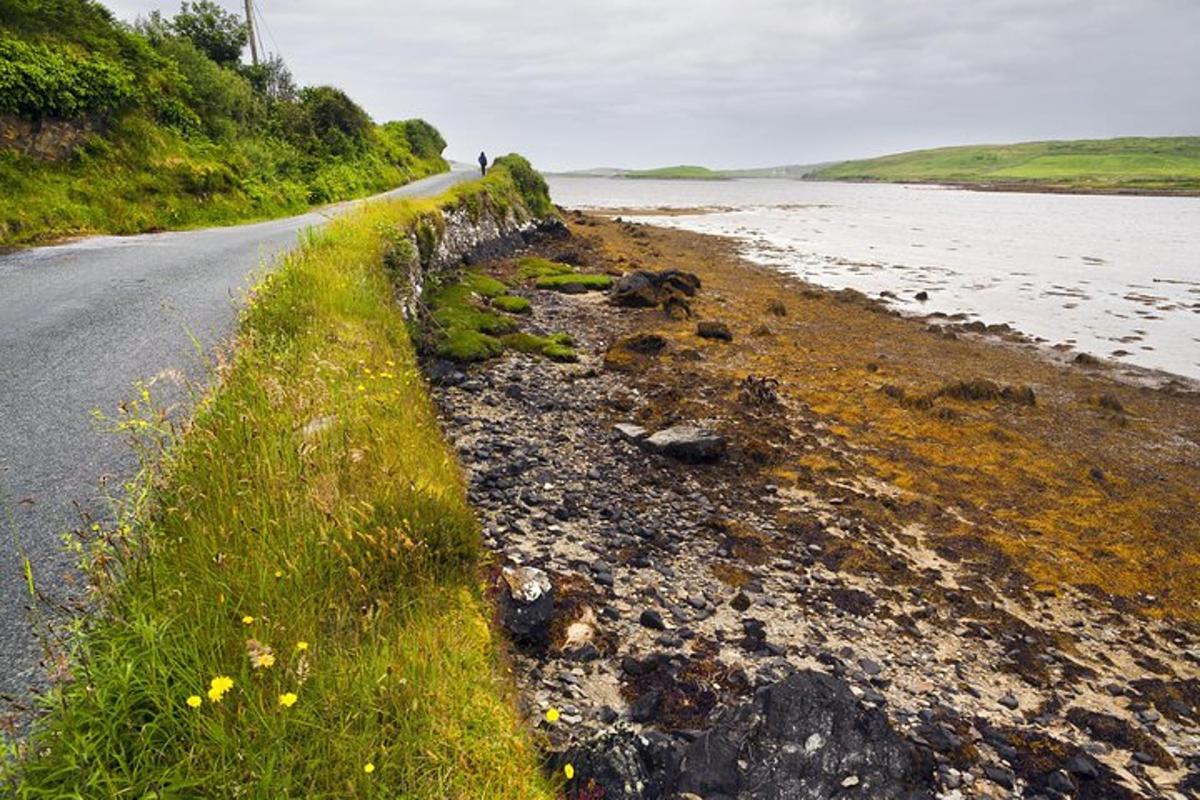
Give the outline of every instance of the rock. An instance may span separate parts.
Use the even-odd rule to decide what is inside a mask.
[[[643,440],[643,446],[650,451],[675,458],[682,461],[693,463],[715,460],[724,454],[726,443],[723,437],[706,429],[689,425],[678,425],[657,432]]]
[[[516,643],[522,645],[544,645],[548,640],[550,624],[554,607],[554,595],[552,582],[545,572],[534,567],[526,566],[515,567],[505,566],[502,571],[499,596],[502,624]]]
[[[917,292],[913,297],[918,301],[924,302],[928,300],[929,296],[927,292],[922,290]]]
[[[984,765],[984,772],[988,779],[997,784],[1007,789],[1013,788],[1014,784],[1014,776],[1011,770],[1000,766],[992,765]]]
[[[731,331],[725,323],[714,321],[703,321],[698,323],[697,328],[697,334],[702,338],[719,340],[728,342],[733,340],[733,336]]]
[[[882,711],[862,709],[844,681],[813,671],[802,671],[760,689],[752,701],[720,713],[712,728],[687,745],[680,764],[678,789],[706,797],[753,798],[764,800],[816,800],[843,795],[847,778],[857,778],[864,797],[914,799],[932,797],[934,778],[931,761],[892,729]]]
[[[874,677],[880,675],[882,668],[878,663],[871,659],[867,658],[862,658],[859,662],[860,667],[866,675]]]
[[[655,689],[646,692],[639,696],[630,706],[630,718],[633,722],[642,723],[652,722],[658,717],[660,708],[662,704],[663,694],[660,690]]]
[[[1003,706],[1012,710],[1016,710],[1019,706],[1019,701],[1011,692],[1006,694],[999,699],[999,703]]]
[[[656,307],[672,299],[681,299],[694,296],[701,287],[700,279],[693,274],[672,269],[656,272],[640,270],[628,274],[617,280],[612,289],[611,302],[615,305],[626,307]]]
[[[635,424],[629,423],[618,423],[613,427],[623,438],[631,442],[638,442],[647,437],[648,431],[644,428]]]
[[[1068,759],[1064,766],[1067,772],[1071,774],[1087,780],[1095,780],[1100,776],[1100,772],[1096,762],[1092,757],[1080,754]]]
[[[653,630],[662,631],[666,629],[666,627],[661,613],[653,609],[646,609],[641,614],[639,618],[640,624]]]
[[[667,340],[659,334],[645,333],[640,333],[620,339],[612,344],[605,354],[604,365],[607,369],[620,370],[633,370],[648,357],[656,356],[667,347]]]
[[[678,781],[679,750],[667,736],[653,732],[638,734],[626,729],[616,729],[599,735],[578,744],[551,759],[555,769],[560,775],[565,764],[572,764],[574,776],[567,788],[569,797],[589,797],[607,800],[664,800],[674,796],[674,787]]]

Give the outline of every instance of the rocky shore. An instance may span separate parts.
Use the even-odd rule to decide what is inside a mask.
[[[566,364],[513,352],[472,367],[431,359],[428,369],[447,434],[461,459],[495,564],[486,578],[514,647],[511,657],[523,708],[572,798],[1117,798],[1200,797],[1200,574],[1194,568],[1200,405],[1195,395],[1120,387],[1091,365],[1050,364],[1025,351],[896,317],[860,294],[826,292],[741,261],[723,240],[572,214],[566,232],[525,252],[618,278],[611,292],[516,288],[533,306],[524,327],[534,334],[568,333],[580,360]],[[475,267],[512,281],[515,261],[498,259]]]

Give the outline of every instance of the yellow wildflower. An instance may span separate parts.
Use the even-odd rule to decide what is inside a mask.
[[[564,775],[568,781],[573,779],[575,772],[573,765],[569,763],[564,765]]]
[[[367,762],[363,768],[365,773],[370,774],[375,771],[375,765],[371,762]]]
[[[186,700],[187,705],[192,708],[199,708],[202,703],[200,696],[196,695],[190,695]]]
[[[361,393],[366,391],[366,387],[362,384],[361,383],[357,385],[357,391]]]
[[[301,640],[296,643],[295,648],[298,652],[302,652],[308,650],[310,644],[306,641]]]
[[[266,668],[273,666],[276,661],[272,648],[253,639],[248,639],[246,642],[247,653],[252,665],[255,669]]]
[[[241,620],[244,625],[250,625],[254,623],[255,619],[253,616],[245,615]]]
[[[276,659],[272,652],[263,652],[252,658],[252,666],[255,668],[268,668],[274,665]]]
[[[557,722],[560,717],[560,713],[558,709],[552,707],[546,711],[545,716],[546,721],[552,724]]]
[[[210,688],[207,693],[211,702],[216,703],[221,701],[223,697],[233,686],[233,680],[227,676],[217,676],[211,679]]]
[[[278,695],[278,702],[281,707],[288,708],[295,704],[298,698],[296,694],[291,692]]]
[[[276,570],[274,574],[275,578],[282,578],[284,574],[282,570]]]

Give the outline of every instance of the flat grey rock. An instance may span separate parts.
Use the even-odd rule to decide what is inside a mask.
[[[649,450],[688,462],[698,462],[715,460],[724,454],[726,443],[724,437],[706,429],[689,425],[679,425],[656,432],[644,440],[644,446]]]

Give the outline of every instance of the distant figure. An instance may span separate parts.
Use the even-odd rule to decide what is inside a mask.
[[[478,162],[480,166],[481,171],[481,175],[486,176],[488,160],[485,152],[481,152],[478,158]]]

